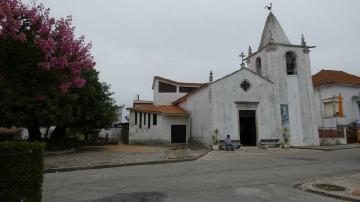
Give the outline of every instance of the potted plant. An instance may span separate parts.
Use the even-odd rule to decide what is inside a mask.
[[[213,145],[212,146],[212,150],[219,150],[218,139],[218,129],[215,129],[214,134],[212,136]]]
[[[284,128],[283,131],[283,142],[282,146],[284,149],[288,149],[289,147],[289,132],[288,128]]]

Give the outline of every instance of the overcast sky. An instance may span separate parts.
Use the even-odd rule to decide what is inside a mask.
[[[156,75],[179,81],[190,82],[207,82],[210,70],[214,71],[214,80],[238,69],[240,62],[239,53],[246,50],[250,44],[255,51],[259,44],[263,28],[268,12],[264,7],[271,1],[257,0],[249,0],[245,1],[235,0],[64,0],[37,0],[52,10],[50,14],[56,18],[72,15],[77,35],[85,34],[86,40],[93,43],[92,53],[97,63],[97,68],[101,73],[101,80],[111,84],[111,89],[118,104],[130,105],[135,95],[139,93],[141,99],[152,100],[152,78]],[[300,44],[300,36],[304,34],[308,45],[316,45],[310,54],[312,74],[322,69],[334,69],[360,75],[360,0],[303,0],[299,1],[287,0],[273,0],[273,12],[279,21],[291,42],[295,44]]]

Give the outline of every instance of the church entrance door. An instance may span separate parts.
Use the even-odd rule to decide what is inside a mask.
[[[243,146],[256,146],[256,123],[255,110],[239,110],[239,114],[240,134],[240,141]]]

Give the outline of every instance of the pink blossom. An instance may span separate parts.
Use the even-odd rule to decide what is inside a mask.
[[[42,51],[47,54],[48,54],[54,50],[55,43],[53,39],[51,38],[45,40],[41,39],[40,39],[37,44]]]
[[[75,38],[74,32],[75,28],[72,24],[72,17],[70,16],[56,20],[49,15],[49,9],[46,9],[42,4],[31,7],[25,5],[19,0],[0,0],[0,40],[5,39],[11,39],[26,43],[35,42],[35,46],[41,51],[41,56],[37,62],[39,68],[45,71],[59,71],[59,75],[64,81],[57,84],[60,90],[65,93],[71,88],[84,86],[86,82],[81,76],[83,71],[94,67],[96,63],[90,53],[91,43],[85,43],[84,35],[79,38]]]
[[[79,79],[75,79],[73,82],[74,86],[75,86],[79,88],[81,88],[86,84],[86,80],[82,78],[77,78]]]
[[[37,65],[42,69],[48,71],[49,70],[51,66],[50,63],[46,62],[41,62]]]
[[[55,19],[54,18],[50,18],[49,21],[49,25],[54,25],[55,23]]]
[[[57,61],[58,65],[58,68],[61,69],[66,68],[64,67],[68,66],[68,62],[65,56],[60,56],[62,57],[59,57]]]
[[[57,64],[57,58],[55,57],[51,57],[49,61],[51,65],[52,66],[56,66]]]
[[[45,100],[44,99],[44,96],[40,95],[38,95],[37,97],[36,95],[36,100],[41,101]]]
[[[22,42],[26,41],[27,36],[25,35],[27,34],[21,33],[19,34],[18,34],[16,38],[18,39],[16,40],[20,40],[18,41]]]
[[[62,82],[59,87],[60,91],[64,93],[67,93],[70,87],[70,83],[66,82]]]

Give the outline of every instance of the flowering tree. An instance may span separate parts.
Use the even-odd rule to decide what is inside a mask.
[[[74,28],[71,24],[71,17],[63,18],[57,21],[49,16],[49,9],[45,9],[42,5],[29,7],[16,0],[2,0],[0,4],[0,40],[8,40],[14,43],[24,43],[32,46],[40,51],[39,57],[37,63],[38,68],[47,71],[58,70],[64,74],[59,79],[59,88],[62,92],[66,92],[73,87],[81,87],[87,82],[81,76],[81,70],[88,69],[95,67],[95,63],[89,52],[92,44],[85,44],[83,36],[78,39],[74,38]]]
[[[65,120],[71,120],[72,110],[70,106],[65,106],[67,103],[60,103],[60,98],[65,97],[68,103],[77,99],[75,95],[68,95],[70,90],[82,88],[86,84],[86,80],[83,76],[83,72],[93,69],[95,65],[94,60],[90,53],[91,44],[86,44],[83,36],[79,38],[75,38],[74,33],[74,28],[71,23],[73,18],[68,17],[57,20],[49,16],[49,9],[45,9],[43,5],[37,5],[29,6],[24,4],[17,0],[0,0],[0,98],[0,126],[18,126],[28,128],[32,139],[39,139],[40,134],[39,127],[46,125],[55,125]]]

